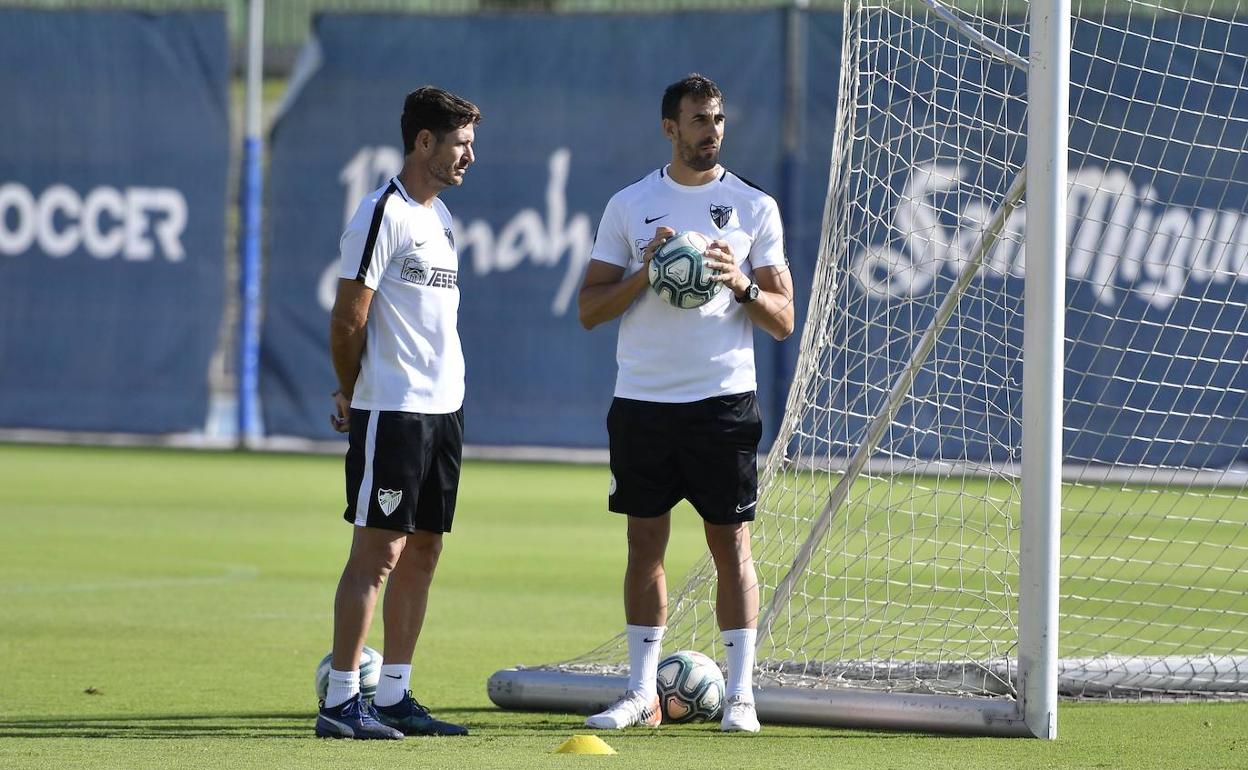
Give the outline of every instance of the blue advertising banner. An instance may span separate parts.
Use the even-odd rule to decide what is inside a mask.
[[[1248,36],[1236,35],[1227,20],[1162,17],[1073,24],[1067,286],[1064,450],[1070,462],[1216,467],[1248,459],[1248,313],[1248,168],[1239,162],[1248,143],[1248,101],[1242,99]],[[869,173],[892,184],[878,187],[857,213],[857,228],[875,227],[864,245],[851,251],[842,303],[854,313],[842,328],[829,381],[857,383],[825,396],[846,422],[842,451],[853,446],[883,401],[891,381],[914,339],[889,330],[926,327],[1009,180],[993,157],[1021,164],[1027,145],[984,121],[950,119],[953,114],[999,116],[1015,133],[1023,130],[1026,79],[1001,62],[971,63],[974,54],[939,59],[944,69],[902,68],[873,95],[882,132],[890,121],[936,128],[903,135],[897,153],[881,153],[866,161]],[[1006,238],[995,247],[914,384],[915,400],[896,417],[908,429],[890,434],[888,451],[924,459],[1014,460],[1018,437],[1008,435],[1020,418],[1025,205],[1010,215]],[[993,85],[977,101],[897,100],[894,94],[929,94],[937,81],[970,77],[969,71]],[[892,30],[917,46],[939,46],[938,36]]]
[[[228,162],[227,47],[224,13],[172,13],[0,10],[0,227],[0,427],[168,434],[203,428],[208,404],[208,365],[220,334],[224,276],[224,216]]]
[[[321,17],[309,55],[316,60],[275,129],[272,148],[262,394],[268,433],[326,438],[332,374],[326,345],[338,236],[357,201],[400,167],[398,115],[404,93],[423,83],[438,83],[479,103],[486,117],[477,134],[478,161],[463,188],[446,191],[461,257],[461,328],[468,364],[468,442],[481,445],[605,447],[604,416],[614,381],[614,325],[584,333],[575,320],[575,293],[602,208],[612,193],[664,162],[670,150],[658,131],[658,101],[664,85],[693,70],[711,75],[726,89],[729,119],[723,162],[775,194],[784,211],[800,319],[804,318],[821,226],[837,100],[842,22],[838,13],[806,13],[799,53],[803,105],[795,152],[785,153],[782,126],[786,46],[784,10],[767,12],[623,16]],[[1076,55],[1072,59],[1072,178],[1067,330],[1068,344],[1066,452],[1073,461],[1160,463],[1200,467],[1236,461],[1248,436],[1248,321],[1233,309],[1247,300],[1248,246],[1248,172],[1216,148],[1245,146],[1248,103],[1237,97],[1246,75],[1233,70],[1248,39],[1226,34],[1230,58],[1206,52],[1195,41],[1219,34],[1215,23],[1164,18],[1120,21],[1120,32],[1075,22]],[[1020,163],[1027,145],[981,120],[942,120],[938,112],[996,115],[1021,131],[1026,78],[998,62],[976,64],[989,87],[974,101],[896,100],[896,93],[946,93],[937,83],[963,78],[962,58],[944,57],[945,69],[905,68],[869,98],[902,123],[960,126],[957,131],[907,132],[893,152],[871,155],[865,174],[891,183],[874,187],[857,214],[873,228],[866,244],[851,251],[838,307],[863,309],[848,320],[829,360],[828,381],[867,383],[824,395],[852,438],[861,433],[894,373],[878,362],[903,359],[906,336],[888,329],[925,326],[936,303],[910,300],[947,291],[978,223],[998,204],[1006,170],[995,158]],[[890,450],[920,457],[1010,461],[1017,419],[1026,206],[1012,214],[1003,240],[914,385],[917,398],[897,419],[915,429],[896,433]],[[780,346],[760,336],[755,350],[768,433],[773,436],[796,357],[796,339]],[[1154,124],[1200,133],[1194,148],[1166,142]],[[1181,43],[1159,52],[1135,26]],[[696,49],[685,44],[693,26],[716,46]],[[1138,78],[1115,77],[1114,61],[1138,67]],[[1148,110],[1129,97],[1143,89],[1157,96]],[[1124,241],[1122,224],[1152,236]],[[1179,116],[1195,112],[1226,117],[1184,122]],[[915,35],[914,45],[937,46],[937,36]],[[1181,83],[1165,73],[1202,73]],[[936,406],[928,394],[958,395]],[[1180,421],[1173,412],[1206,415]],[[1152,168],[1145,179],[1128,168]]]
[[[1243,96],[1248,77],[1248,35],[1232,20],[1187,15],[1153,20],[1130,18],[1108,31],[1086,21],[1073,24],[1073,46],[1086,53],[1071,58],[1072,93],[1071,148],[1077,153],[1071,170],[1067,337],[1084,341],[1068,347],[1066,386],[1066,451],[1071,457],[1096,461],[1119,458],[1123,463],[1188,467],[1220,467],[1248,459],[1248,207],[1248,168],[1243,161],[1248,142],[1248,101]]]
[[[328,354],[328,314],[335,294],[338,235],[360,199],[401,167],[399,116],[405,94],[430,82],[477,102],[485,115],[474,144],[477,160],[462,186],[441,195],[453,215],[460,260],[460,328],[467,364],[466,439],[470,444],[606,447],[605,417],[615,383],[615,323],[586,333],[577,322],[575,297],[602,210],[611,194],[670,160],[671,147],[660,131],[660,99],[666,85],[695,70],[714,78],[726,93],[728,126],[722,159],[725,165],[781,198],[782,13],[768,12],[658,15],[478,16],[470,18],[326,15],[316,22],[314,55],[318,64],[294,96],[273,131],[268,199],[268,260],[260,394],[268,434],[329,438],[329,393],[336,387]],[[776,403],[778,345],[761,338],[756,347],[762,404]],[[715,45],[690,46],[688,29],[695,28]],[[773,433],[780,414],[765,408],[765,419]],[[826,180],[825,152],[815,163]]]

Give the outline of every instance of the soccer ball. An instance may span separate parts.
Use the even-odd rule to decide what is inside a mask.
[[[703,263],[704,253],[710,242],[706,236],[694,231],[685,231],[675,235],[658,249],[648,265],[648,276],[650,285],[659,296],[677,308],[692,309],[705,304],[718,294],[722,287],[721,283],[710,280],[715,271],[706,268]]]
[[[361,656],[359,668],[361,693],[365,700],[371,701],[375,694],[379,680],[382,661],[382,655],[372,647],[364,646]],[[328,679],[331,666],[332,652],[324,656],[317,667],[315,681],[315,686],[318,699],[325,700],[328,688]]]
[[[702,721],[720,718],[726,683],[718,666],[712,659],[699,652],[688,650],[674,653],[661,660],[657,670],[657,687],[664,721],[674,723]]]

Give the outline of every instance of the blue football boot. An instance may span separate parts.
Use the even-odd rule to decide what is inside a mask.
[[[411,692],[407,691],[402,699],[394,705],[376,707],[377,718],[384,724],[399,731],[408,736],[454,736],[467,735],[469,731],[466,727],[439,720],[433,717],[425,707],[415,700]]]
[[[315,728],[316,736],[325,738],[376,739],[398,740],[404,737],[403,733],[380,722],[377,717],[377,712],[371,704],[365,702],[360,694],[337,706],[327,708],[322,700]]]

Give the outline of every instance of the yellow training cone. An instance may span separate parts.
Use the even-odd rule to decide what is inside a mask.
[[[555,753],[606,755],[612,755],[618,753],[601,739],[594,735],[575,735],[556,748]]]

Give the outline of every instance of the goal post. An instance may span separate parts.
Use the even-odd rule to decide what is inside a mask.
[[[1065,369],[1064,351],[1066,230],[1066,186],[1070,37],[1070,0],[1033,0],[1029,13],[1029,48],[1026,170],[1028,210],[1025,239],[1029,256],[1024,293],[1022,419],[1019,592],[1018,712],[1032,737],[1055,739],[1057,731],[1058,615],[1060,552],[1063,376]]]
[[[752,537],[762,599],[755,695],[761,721],[1054,738],[1058,697],[1185,699],[1248,696],[1248,98],[1248,6],[1114,0],[1104,5],[1043,0],[1022,13],[1014,2],[850,0],[846,5],[839,101],[818,261],[796,369],[776,440],[765,462]],[[628,660],[622,635],[571,661],[495,673],[488,692],[501,707],[591,712],[621,694]],[[707,556],[672,594],[665,650],[696,649],[718,658],[714,566]]]

